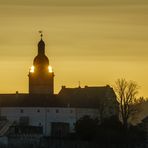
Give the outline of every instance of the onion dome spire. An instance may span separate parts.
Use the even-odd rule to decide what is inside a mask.
[[[45,53],[45,44],[43,40],[42,39],[43,35],[42,31],[39,31],[41,38],[41,39],[38,44],[38,55],[44,55]]]
[[[33,64],[36,68],[37,69],[45,69],[43,67],[47,68],[48,70],[49,62],[48,58],[45,54],[45,43],[42,39],[43,36],[42,31],[39,31],[41,39],[38,44],[38,53],[36,57],[34,59]]]

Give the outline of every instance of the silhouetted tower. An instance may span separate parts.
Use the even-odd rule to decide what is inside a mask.
[[[50,65],[49,67],[49,62],[48,58],[45,54],[45,44],[43,40],[42,39],[42,32],[40,32],[41,34],[41,39],[38,44],[38,53],[36,57],[34,58],[33,65],[30,70],[29,73],[29,93],[32,94],[53,94],[54,92],[54,74]]]

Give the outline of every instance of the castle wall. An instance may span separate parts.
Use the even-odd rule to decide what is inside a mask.
[[[51,135],[52,125],[54,123],[67,123],[69,126],[69,132],[74,132],[74,126],[77,120],[86,115],[91,116],[89,117],[95,118],[99,116],[98,110],[97,109],[79,108],[74,108],[66,107],[68,108],[56,107],[2,107],[0,110],[1,117],[5,117],[11,122],[18,124],[20,123],[20,119],[24,118],[26,119],[27,117],[28,121],[28,124],[32,126],[42,126],[43,128],[43,134],[46,135],[50,136]],[[22,124],[22,119],[21,122]]]

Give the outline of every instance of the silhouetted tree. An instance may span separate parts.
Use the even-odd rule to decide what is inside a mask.
[[[123,136],[122,135],[123,131],[123,127],[121,121],[116,117],[118,116],[111,116],[111,117],[104,119],[102,123],[98,126],[97,133],[97,134],[96,138],[99,143],[121,143],[122,141]]]
[[[130,121],[135,122],[139,121],[139,117],[141,113],[141,111],[142,113],[144,109],[143,106],[144,104],[148,103],[148,99],[143,97],[140,97],[136,99],[133,105],[134,110],[135,108],[135,113],[130,117]]]
[[[75,125],[75,130],[79,137],[84,140],[92,140],[95,136],[97,131],[96,130],[98,125],[98,121],[97,119],[93,119],[89,117],[91,116],[84,116],[78,120]]]
[[[128,132],[126,136],[126,142],[129,143],[141,143],[139,142],[144,143],[145,143],[146,139],[146,131],[142,129],[138,126],[133,126],[131,125],[128,130]]]
[[[118,117],[116,116],[111,116],[111,117],[104,119],[104,120],[101,124],[100,126],[107,129],[117,129],[121,130],[122,126],[122,124]]]
[[[126,128],[127,130],[128,124],[128,120],[131,116],[132,115],[135,113],[136,113],[136,109],[134,103],[136,99],[136,96],[138,92],[138,87],[137,83],[136,83],[133,81],[128,81],[124,79],[118,79],[115,83],[115,88],[114,88],[116,93],[117,99],[119,103],[119,107],[120,113],[124,128]]]
[[[85,140],[93,140],[98,143],[103,144],[125,144],[136,144],[143,143],[145,142],[146,132],[142,131],[139,127],[130,125],[128,129],[129,130],[125,130],[121,122],[117,117],[118,116],[112,116],[109,118],[104,119],[102,123],[100,124],[98,124],[98,120],[97,119],[93,119],[88,116],[83,116],[83,117],[79,119],[76,123],[75,128],[76,133],[79,137],[80,139]]]
[[[136,102],[142,104],[140,103],[144,103],[148,102],[148,98],[145,98],[142,96],[140,97],[136,100]]]

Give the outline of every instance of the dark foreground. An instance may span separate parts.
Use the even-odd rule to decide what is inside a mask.
[[[127,143],[119,143],[113,144],[105,142],[107,143],[104,143],[90,142],[86,141],[74,140],[56,139],[43,139],[39,141],[33,140],[34,139],[26,140],[18,139],[14,140],[14,139],[10,141],[9,142],[7,145],[3,144],[0,144],[0,148],[148,148],[148,143],[136,143],[136,142],[131,144]]]

